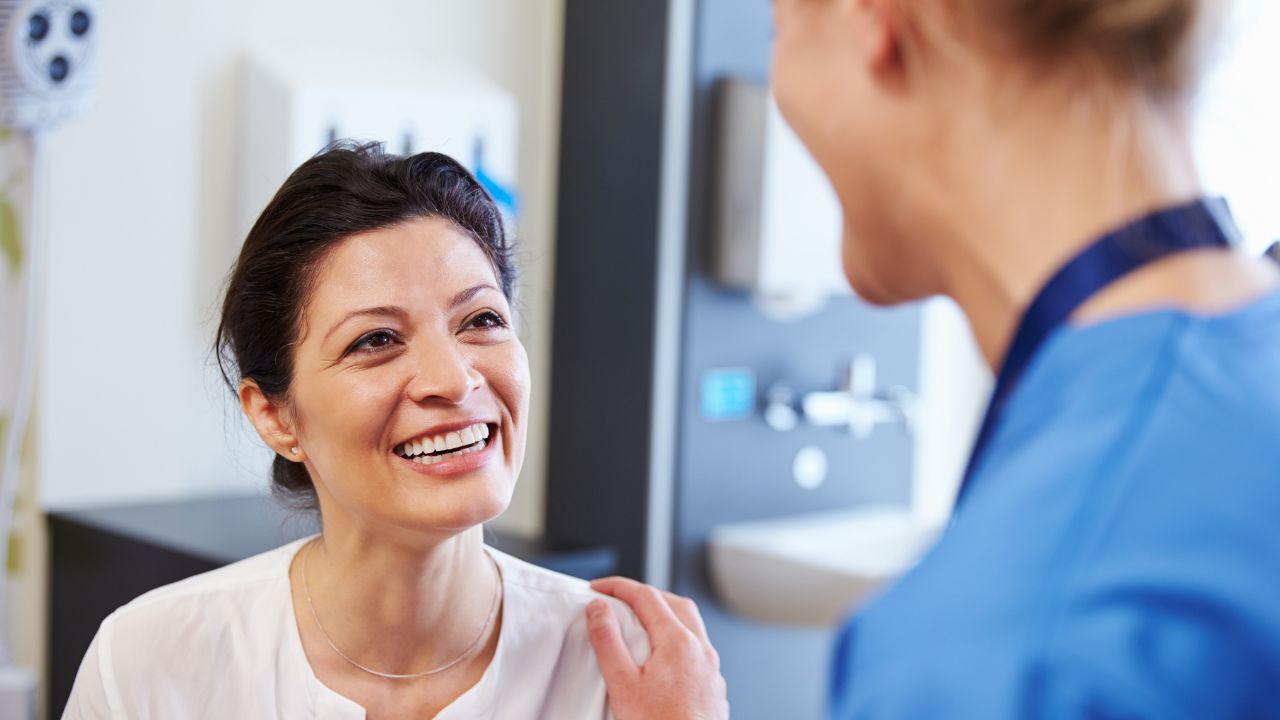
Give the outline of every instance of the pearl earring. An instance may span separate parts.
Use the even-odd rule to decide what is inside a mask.
[[[297,455],[299,452],[299,448],[295,446],[290,449],[290,453],[293,455]]]

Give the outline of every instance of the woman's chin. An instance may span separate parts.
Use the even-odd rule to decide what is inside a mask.
[[[461,532],[494,520],[505,512],[510,502],[510,494],[493,493],[484,497],[471,498],[447,507],[437,508],[434,513],[436,527]]]
[[[881,278],[877,277],[875,273],[868,272],[862,264],[852,266],[847,260],[844,267],[846,278],[854,292],[858,297],[869,304],[882,307],[895,305],[904,301],[896,293],[890,292]]]
[[[419,530],[427,534],[458,534],[493,520],[506,511],[512,496],[511,483],[496,477],[477,476],[459,480],[444,487],[422,488],[410,491],[409,496],[403,496],[386,509],[390,524],[407,529]]]
[[[906,272],[907,268],[895,267],[900,262],[853,252],[846,246],[842,257],[844,274],[855,294],[870,305],[882,307],[899,305],[928,297],[933,293],[922,293],[911,287],[913,278]]]

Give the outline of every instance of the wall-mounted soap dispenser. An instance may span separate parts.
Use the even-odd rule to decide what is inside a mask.
[[[842,216],[834,190],[805,146],[790,128],[766,87],[746,80],[731,78],[720,81],[717,94],[717,145],[713,176],[712,228],[710,268],[713,279],[723,286],[749,292],[763,312],[776,319],[792,319],[818,311],[832,295],[848,295],[850,290],[838,263],[832,261],[840,255]]]

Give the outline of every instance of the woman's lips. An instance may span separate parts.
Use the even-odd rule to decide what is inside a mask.
[[[489,437],[469,446],[429,458],[409,459],[395,452],[397,459],[419,473],[436,476],[454,476],[472,472],[481,468],[492,460],[501,432],[495,427],[490,430]]]
[[[491,432],[497,428],[496,423],[474,422],[459,424],[436,433],[429,433],[412,440],[402,443],[395,448],[395,452],[401,456],[411,458],[416,455],[437,455],[469,446],[488,438]]]

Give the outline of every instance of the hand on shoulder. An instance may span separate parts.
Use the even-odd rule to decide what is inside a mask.
[[[610,706],[617,720],[727,720],[729,713],[725,680],[720,673],[719,657],[709,640],[697,606],[693,601],[626,578],[614,577],[592,582],[593,589],[626,602],[633,610],[649,637],[651,652],[647,661],[638,666],[626,645],[618,618],[609,604],[602,600],[592,601],[587,610],[589,632],[608,691]]]

